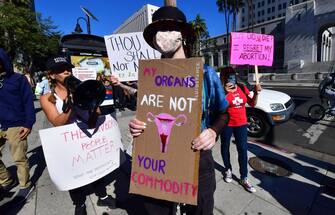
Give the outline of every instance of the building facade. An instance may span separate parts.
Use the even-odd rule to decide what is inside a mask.
[[[326,63],[335,61],[335,48],[334,44],[335,40],[335,4],[334,0],[316,0],[312,1],[308,1],[303,4],[295,5],[289,8],[288,7],[285,23],[285,64],[289,69],[297,67],[301,68],[311,63],[322,62]]]
[[[275,41],[275,45],[274,62],[272,67],[260,67],[261,72],[282,72],[300,70],[318,62],[325,64],[333,65],[335,61],[335,4],[334,0],[289,0],[254,0],[252,6],[247,4],[241,9],[238,18],[238,31],[243,32],[250,32],[274,35]],[[228,57],[227,46],[229,39],[226,34],[210,39],[214,41],[212,45],[202,46],[202,54],[205,56],[206,62],[215,67],[221,67],[226,65]],[[248,10],[250,6],[254,9],[252,13]]]
[[[238,29],[244,28],[253,24],[257,24],[272,20],[286,16],[286,9],[290,6],[302,3],[308,0],[257,0],[249,1],[247,0],[244,6],[240,10],[238,18]],[[253,3],[247,3],[251,1]]]
[[[131,16],[119,27],[113,32],[114,34],[121,33],[141,32],[143,31],[146,26],[152,22],[152,15],[159,7],[153,5],[147,4],[140,9]]]

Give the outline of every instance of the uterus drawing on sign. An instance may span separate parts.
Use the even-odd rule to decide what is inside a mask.
[[[176,118],[171,115],[166,113],[161,113],[157,115],[152,114],[154,113],[148,112],[147,115],[147,120],[150,122],[154,122],[156,125],[159,137],[160,137],[161,144],[160,146],[162,154],[167,152],[167,148],[171,134],[172,127],[175,125],[179,127],[185,124],[187,120],[187,117],[183,114],[179,114]]]

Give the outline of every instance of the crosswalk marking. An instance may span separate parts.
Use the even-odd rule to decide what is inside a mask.
[[[315,123],[307,129],[305,133],[301,136],[303,136],[309,139],[308,143],[312,145],[313,144],[318,140],[321,135],[328,127],[328,126],[332,121],[333,117],[331,116],[326,116],[325,115],[324,120],[319,121]],[[321,122],[323,123],[320,123]]]

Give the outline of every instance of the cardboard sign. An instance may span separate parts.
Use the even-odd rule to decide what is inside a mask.
[[[93,68],[92,68],[77,67],[72,69],[72,72],[75,77],[82,81],[89,80],[96,80],[97,74],[97,70]]]
[[[274,45],[274,36],[270,35],[251,33],[243,33],[231,32],[231,49],[230,60],[231,64],[241,65],[245,65],[245,64],[249,65],[268,66],[272,66],[273,61]]]
[[[135,138],[135,142],[133,146],[133,155],[130,192],[165,200],[196,205],[197,203],[199,159],[199,152],[192,151],[191,146],[191,141],[200,134],[200,127],[202,100],[203,63],[201,58],[185,59],[141,60],[139,74],[139,88],[137,102],[137,113],[136,118],[148,124],[145,130],[139,137]]]
[[[133,33],[115,34],[108,36],[104,36],[111,70],[112,74],[117,76],[120,81],[133,81],[138,80],[138,61],[141,59],[156,59],[160,58],[161,54],[155,50],[150,47],[144,40],[142,32],[137,32]]]
[[[87,125],[80,123],[73,123],[68,125],[39,130],[39,133],[46,162],[51,180],[52,180],[58,189],[62,191],[69,190],[91,183],[108,174],[120,166],[119,161],[120,151],[123,147],[121,141],[121,136],[117,122],[109,115],[107,115],[99,118],[97,123],[99,126],[95,129],[87,129]]]

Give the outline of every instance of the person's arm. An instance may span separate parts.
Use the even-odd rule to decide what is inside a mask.
[[[228,102],[225,97],[224,89],[220,80],[214,71],[209,71],[211,76],[210,76],[213,87],[215,90],[215,97],[211,100],[214,102],[210,107],[213,112],[217,112],[219,114],[215,118],[210,127],[202,131],[200,135],[192,141],[192,148],[196,150],[209,150],[215,145],[217,136],[219,135],[223,127],[227,125],[229,120],[228,113],[225,112],[228,106]]]
[[[119,86],[123,89],[128,91],[129,95],[135,95],[137,93],[137,89],[134,88],[127,85],[125,85],[121,83],[117,86]]]
[[[111,84],[114,86],[118,86],[125,90],[130,94],[128,95],[135,95],[137,93],[137,89],[134,88],[130,86],[124,84],[120,82],[118,78],[116,76],[112,75],[111,75],[109,79],[110,79]]]
[[[23,127],[31,129],[36,120],[35,108],[34,105],[33,98],[33,94],[30,86],[26,77],[22,76],[22,82],[20,88],[20,93],[24,107],[25,117],[25,121],[23,125],[22,124]]]
[[[21,126],[19,135],[22,140],[26,138],[27,138],[30,133],[34,123],[35,123],[36,119],[35,109],[33,99],[33,95],[31,89],[31,87],[26,77],[22,76],[22,81],[20,89],[20,93],[22,100],[23,106],[24,104],[25,119],[24,124]]]
[[[257,104],[258,99],[258,95],[259,93],[262,89],[260,84],[256,84],[253,91],[253,96],[250,95],[249,90],[248,93],[247,98],[247,102],[251,107],[255,107]],[[246,90],[246,87],[245,88]]]
[[[40,99],[41,108],[42,108],[46,116],[50,123],[51,123],[55,126],[59,126],[64,125],[68,122],[72,110],[71,109],[66,113],[59,113],[56,108],[55,104],[51,103],[48,99],[51,94],[52,93],[48,93],[46,94],[41,96]]]

